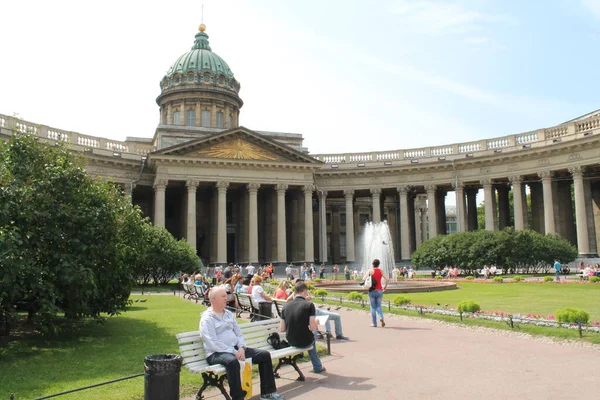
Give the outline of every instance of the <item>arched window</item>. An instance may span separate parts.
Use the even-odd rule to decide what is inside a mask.
[[[223,113],[220,111],[218,111],[216,116],[217,118],[216,124],[217,124],[216,128],[223,128]]]

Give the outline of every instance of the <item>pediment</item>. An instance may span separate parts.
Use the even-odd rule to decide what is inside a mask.
[[[194,140],[166,148],[153,153],[152,156],[177,156],[187,159],[218,159],[232,161],[281,162],[287,162],[317,164],[321,163],[308,155],[245,128],[241,127],[208,136],[204,138]]]

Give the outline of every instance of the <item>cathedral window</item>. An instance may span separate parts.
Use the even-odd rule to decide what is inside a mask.
[[[175,111],[173,114],[173,124],[176,125],[180,125],[181,121],[181,116],[179,111]]]
[[[210,111],[208,110],[203,110],[202,112],[201,119],[201,123],[202,127],[210,127]]]
[[[217,120],[216,122],[217,126],[215,127],[219,128],[223,128],[223,113],[219,111],[216,116],[217,116]]]
[[[194,126],[195,124],[195,111],[193,110],[188,110],[187,113],[187,126]]]
[[[188,80],[189,82],[193,82],[194,80],[194,76],[193,74],[189,74],[188,76]]]
[[[228,120],[228,128],[233,128],[233,117],[230,113]]]

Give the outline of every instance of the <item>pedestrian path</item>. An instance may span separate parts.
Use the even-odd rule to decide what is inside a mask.
[[[363,311],[343,308],[338,311],[342,317],[345,335],[350,337],[349,341],[332,341],[332,355],[322,360],[328,371],[323,375],[312,373],[310,363],[302,364],[301,368],[306,376],[306,382],[295,382],[297,375],[290,367],[283,367],[281,379],[277,379],[278,391],[288,399],[325,399],[329,400],[374,399],[470,399],[505,400],[509,398],[522,398],[531,400],[568,399],[590,399],[598,397],[597,372],[600,368],[600,345],[589,345],[558,343],[546,338],[537,339],[521,334],[482,328],[463,327],[436,321],[400,316],[387,316],[386,327],[370,328],[370,315]],[[218,391],[206,391],[206,399],[224,399]],[[254,399],[259,399],[259,383],[255,382]],[[193,396],[183,400],[194,400]]]

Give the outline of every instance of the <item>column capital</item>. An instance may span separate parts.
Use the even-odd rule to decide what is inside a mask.
[[[196,190],[199,185],[200,182],[197,180],[186,180],[186,186],[188,189],[189,190]]]
[[[457,181],[453,181],[452,183],[451,181],[451,185],[455,190],[459,191],[463,191],[464,189],[464,183],[460,181],[456,182]]]
[[[288,189],[288,185],[286,184],[277,184],[275,188],[278,193],[280,192],[284,192]]]
[[[491,178],[485,178],[480,180],[480,184],[485,188],[487,187],[491,187],[492,183],[493,183]]]
[[[226,191],[229,186],[229,182],[225,181],[218,181],[220,182],[216,182],[216,187],[218,191]]]
[[[326,198],[328,194],[328,192],[324,190],[322,191],[318,191],[318,194],[319,198]]]
[[[310,193],[312,196],[313,191],[315,190],[315,186],[313,185],[304,185],[302,189],[305,194]]]
[[[354,189],[345,189],[344,191],[344,195],[347,200],[349,198],[352,199],[354,195]]]
[[[518,175],[516,176],[511,176],[508,178],[510,183],[513,185],[518,185],[522,184],[523,180],[522,176]]]
[[[553,173],[553,172],[549,170],[545,170],[538,173],[538,176],[544,181],[549,181],[552,179]]]
[[[585,167],[583,166],[575,166],[568,168],[569,173],[571,173],[574,178],[582,178],[584,173],[585,173]]]
[[[400,186],[396,187],[397,190],[400,195],[407,195],[411,188],[411,187],[407,185],[402,185],[404,186]]]
[[[157,178],[159,177],[155,178],[153,185],[154,190],[156,191],[161,190],[165,190],[168,184],[168,179],[164,178]]]
[[[248,193],[257,193],[261,185],[262,184],[256,183],[250,183],[246,185],[246,186]]]
[[[380,188],[371,188],[370,191],[371,195],[376,196],[377,196],[381,195],[382,191],[382,189]]]
[[[434,194],[436,192],[437,186],[435,185],[426,185],[425,188],[427,192],[428,196],[430,194]]]

